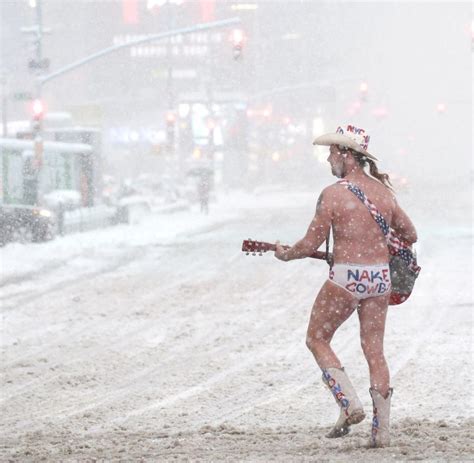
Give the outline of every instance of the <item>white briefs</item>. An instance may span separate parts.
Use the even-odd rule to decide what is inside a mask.
[[[348,291],[359,299],[364,299],[383,295],[391,291],[390,269],[388,264],[372,264],[368,265],[360,264],[334,264],[329,273],[329,280]]]

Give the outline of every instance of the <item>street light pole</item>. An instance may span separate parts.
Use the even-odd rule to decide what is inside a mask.
[[[237,17],[224,20],[200,24],[194,26],[172,30],[158,34],[152,34],[146,37],[128,42],[127,43],[109,47],[70,64],[54,72],[39,78],[39,84],[42,86],[54,79],[66,73],[102,57],[122,49],[154,41],[159,41],[173,36],[189,34],[195,32],[231,26],[241,22],[240,18]]]
[[[8,133],[7,110],[7,81],[6,74],[2,73],[1,75],[0,73],[0,82],[2,90],[2,101],[1,105],[2,109],[2,135],[4,138],[8,137]]]
[[[166,47],[167,53],[166,57],[167,63],[167,78],[166,85],[167,105],[166,118],[167,132],[166,155],[168,159],[168,166],[171,164],[170,174],[177,178],[179,174],[176,170],[178,163],[176,160],[176,120],[173,81],[173,67],[174,63],[173,54],[173,45],[171,40],[169,39]],[[170,31],[174,29],[176,24],[176,8],[179,7],[168,0],[166,3],[167,25],[167,29]]]
[[[42,89],[39,78],[41,77],[42,71],[42,40],[43,36],[42,13],[42,0],[37,0],[35,10],[36,8],[36,20],[37,34],[35,43],[36,55],[36,62],[38,65],[36,69],[35,97],[36,101],[41,103]],[[38,118],[34,117],[33,124],[33,135],[35,151],[35,161],[37,168],[37,173],[38,177],[43,161],[43,141],[42,137],[43,115],[42,113]]]
[[[32,164],[33,169],[32,176],[32,180],[38,185],[40,171],[43,160],[43,144],[42,129],[44,112],[43,111],[41,78],[43,73],[49,65],[49,60],[43,59],[42,48],[42,42],[44,34],[51,31],[43,28],[42,17],[42,0],[36,0],[30,4],[35,9],[36,23],[30,27],[22,27],[21,32],[28,34],[33,34],[34,52],[34,58],[29,61],[28,65],[30,69],[34,70],[35,77],[32,125],[32,135],[34,143],[34,157]],[[38,201],[37,194],[37,188],[33,188],[31,192],[33,201],[36,205]]]

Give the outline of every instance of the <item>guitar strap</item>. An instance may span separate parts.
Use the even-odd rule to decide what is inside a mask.
[[[331,227],[330,225],[326,239],[326,257],[325,259],[328,264],[331,269],[332,267],[332,262],[329,256],[330,256],[330,239],[331,231]]]
[[[373,203],[369,200],[365,194],[360,188],[346,180],[336,182],[344,186],[356,196],[367,208],[379,227],[384,236],[388,239],[387,235],[389,234],[390,228],[388,224],[382,215],[377,209]]]
[[[402,241],[393,231],[382,215],[377,209],[375,205],[371,202],[360,188],[346,180],[341,180],[336,182],[346,187],[350,191],[365,205],[387,240],[389,251],[391,255],[398,255],[405,263],[417,276],[421,269],[422,268],[418,266],[416,256],[411,249],[411,247]]]

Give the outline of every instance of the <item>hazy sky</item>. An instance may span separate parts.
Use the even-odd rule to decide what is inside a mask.
[[[465,3],[446,2],[442,3],[422,2],[366,3],[338,3],[341,16],[331,17],[331,25],[340,24],[338,32],[334,32],[334,39],[343,50],[342,55],[347,57],[347,68],[341,63],[341,72],[345,74],[366,75],[369,83],[369,109],[373,110],[379,105],[387,108],[388,116],[378,123],[368,113],[360,114],[359,119],[373,128],[374,136],[372,141],[374,150],[380,152],[380,157],[389,161],[394,155],[394,148],[415,147],[408,164],[416,161],[416,166],[449,156],[450,161],[454,158],[465,166],[472,163],[472,58],[470,34],[471,18],[471,4]],[[436,110],[437,103],[446,104],[446,112],[440,115]]]

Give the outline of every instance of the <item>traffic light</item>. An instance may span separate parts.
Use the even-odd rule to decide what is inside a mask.
[[[238,60],[242,55],[244,39],[244,34],[242,30],[240,29],[234,29],[232,32],[231,40],[233,45],[233,56],[235,60]]]
[[[359,88],[360,96],[361,100],[363,101],[367,101],[368,91],[368,84],[366,81],[362,81]]]
[[[35,121],[39,121],[43,118],[44,114],[44,105],[41,99],[35,99],[32,106],[33,118]]]
[[[439,114],[444,114],[446,110],[446,104],[441,102],[436,105],[436,109]]]

